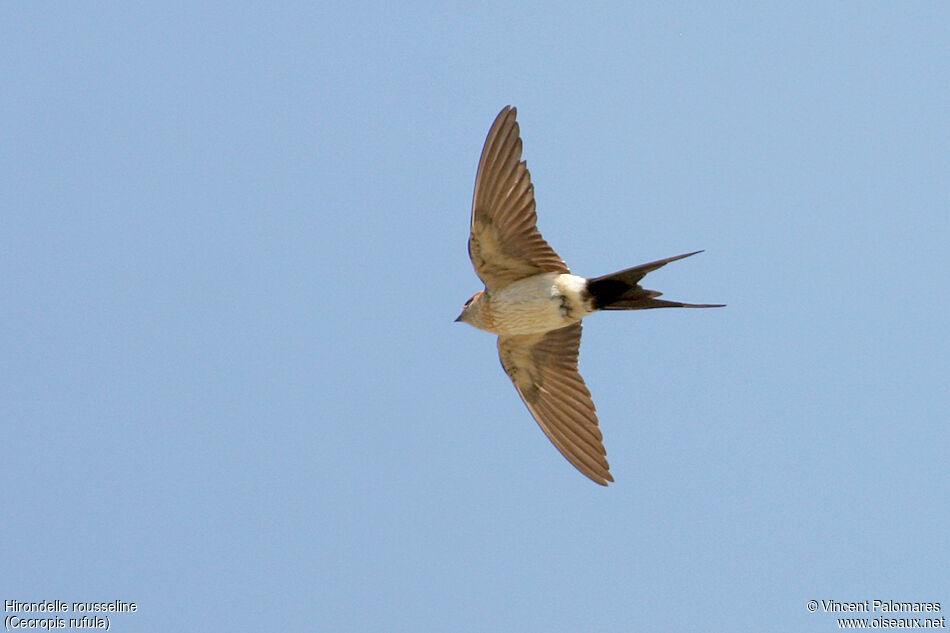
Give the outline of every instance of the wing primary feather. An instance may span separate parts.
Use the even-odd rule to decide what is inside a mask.
[[[534,189],[526,163],[521,158],[523,145],[514,107],[506,107],[499,113],[488,134],[480,157],[473,200],[469,241],[469,252],[477,273],[489,291],[503,287],[515,281],[534,275],[547,272],[570,273],[569,268],[543,238],[537,228],[537,216],[535,212]]]
[[[522,400],[543,432],[565,458],[587,477],[602,485],[612,480],[593,403],[582,377],[577,371],[577,356],[582,328],[579,322],[541,335],[507,336],[499,337],[498,345],[502,364],[512,380]]]

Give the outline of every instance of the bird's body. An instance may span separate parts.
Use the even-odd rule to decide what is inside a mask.
[[[720,307],[716,305],[680,303],[658,299],[661,293],[643,288],[638,283],[646,274],[676,260],[695,254],[686,253],[592,279],[574,275],[537,231],[533,187],[527,167],[521,159],[522,144],[514,108],[506,107],[498,115],[486,140],[477,172],[468,252],[486,290],[477,292],[466,304],[457,320],[498,335],[498,350],[502,365],[538,424],[563,455],[585,475],[600,485],[612,481],[593,402],[577,368],[582,318],[600,310],[630,310],[669,307]]]
[[[537,334],[568,326],[594,312],[586,289],[587,281],[584,277],[563,273],[543,273],[519,280],[491,293],[480,293],[474,300],[475,306],[469,305],[472,319],[461,319],[477,328],[501,335]]]

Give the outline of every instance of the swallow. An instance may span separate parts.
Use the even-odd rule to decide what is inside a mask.
[[[691,304],[660,299],[661,293],[638,285],[645,275],[669,263],[702,252],[696,251],[648,263],[596,278],[575,276],[538,231],[533,184],[523,156],[516,108],[507,106],[498,114],[488,134],[479,161],[473,199],[468,249],[475,271],[485,286],[468,300],[456,320],[498,335],[497,345],[501,363],[533,418],[561,454],[585,476],[604,487],[612,480],[594,403],[577,366],[582,329],[581,319],[601,310],[634,310],[675,307],[686,308],[724,307],[720,304]]]

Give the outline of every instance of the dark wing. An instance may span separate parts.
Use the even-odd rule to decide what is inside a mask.
[[[498,115],[487,137],[479,164],[474,194],[469,245],[469,253],[477,274],[489,290],[504,287],[514,281],[545,272],[570,273],[568,267],[542,237],[536,226],[537,218],[531,180],[525,162],[521,160],[522,148],[515,108],[507,106]]]
[[[536,421],[547,436],[565,458],[590,479],[603,486],[612,481],[593,402],[584,382],[577,369],[577,362],[582,328],[580,322],[543,334],[499,336],[498,346],[501,363]]]

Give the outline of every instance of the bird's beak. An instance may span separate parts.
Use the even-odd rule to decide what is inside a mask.
[[[453,321],[456,322],[461,322],[464,314],[464,312],[463,312]]]

